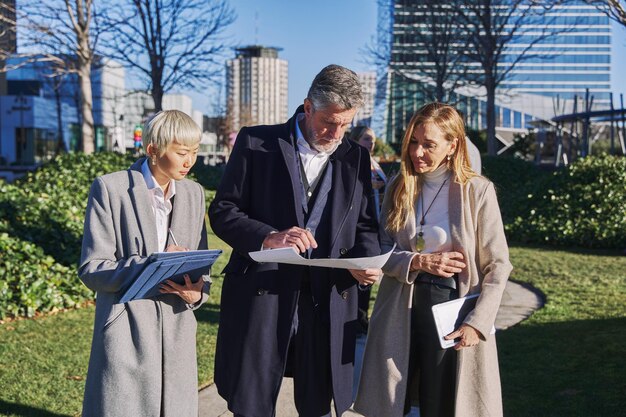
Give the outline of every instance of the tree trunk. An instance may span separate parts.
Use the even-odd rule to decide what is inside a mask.
[[[437,80],[437,82],[435,90],[435,98],[437,102],[444,102],[445,94],[445,89],[443,80]]]
[[[67,148],[65,144],[63,132],[62,115],[62,107],[60,89],[60,85],[56,84],[55,87],[55,95],[57,118],[57,137],[56,154],[60,154],[66,152]]]
[[[162,107],[163,91],[160,85],[156,85],[155,83],[152,89],[152,94],[151,94],[153,98],[155,108],[155,112],[163,111]]]
[[[487,95],[486,117],[487,121],[487,145],[488,155],[493,156],[497,154],[496,123],[495,99],[496,93],[496,82],[492,79],[487,79],[485,84]]]
[[[92,154],[95,150],[95,135],[94,128],[93,105],[92,89],[90,76],[91,74],[91,68],[89,63],[86,64],[81,61],[78,71],[79,82],[80,86],[81,112],[82,124],[81,128],[82,144],[82,151],[87,154]]]

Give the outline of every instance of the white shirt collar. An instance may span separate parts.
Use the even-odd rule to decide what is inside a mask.
[[[141,171],[144,179],[146,183],[147,187],[153,194],[156,193],[163,195],[163,190],[154,177],[151,172],[149,166],[149,158],[146,158],[141,166]],[[176,183],[174,180],[170,180],[170,184],[168,188],[168,196],[165,197],[165,199],[170,200],[176,193]]]

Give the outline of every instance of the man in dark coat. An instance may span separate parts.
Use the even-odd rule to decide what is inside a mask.
[[[212,228],[216,234],[234,249],[225,271],[215,363],[215,381],[220,395],[224,397],[235,416],[270,417],[274,415],[277,396],[284,375],[294,377],[294,400],[300,416],[317,417],[329,415],[331,399],[339,416],[350,407],[352,392],[352,380],[357,322],[357,284],[368,285],[378,280],[381,274],[379,269],[349,270],[253,262],[248,252],[292,246],[308,258],[348,258],[374,256],[380,254],[375,209],[372,200],[369,153],[360,146],[343,139],[344,133],[363,101],[361,85],[355,73],[338,65],[329,65],[317,75],[304,102],[289,121],[282,125],[246,127],[240,131],[221,183],[209,211]]]

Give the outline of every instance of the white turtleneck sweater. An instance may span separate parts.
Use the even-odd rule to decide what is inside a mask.
[[[450,234],[450,228],[448,204],[449,200],[449,182],[453,180],[451,171],[444,164],[431,173],[422,174],[422,187],[421,191],[423,198],[419,195],[415,204],[416,210],[416,236],[420,231],[420,223],[423,211],[428,210],[424,220],[425,222],[422,230],[425,243],[425,249],[420,253],[427,253],[446,252],[452,250],[452,244]],[[445,179],[447,180],[436,198],[434,198]],[[428,211],[431,201],[433,204]]]

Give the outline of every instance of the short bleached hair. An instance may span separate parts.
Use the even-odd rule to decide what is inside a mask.
[[[202,131],[192,118],[183,112],[176,110],[165,110],[157,113],[148,120],[145,124],[142,137],[144,148],[145,150],[150,143],[156,148],[161,155],[165,152],[170,144],[175,142],[182,145],[189,146],[196,146],[201,140]]]

